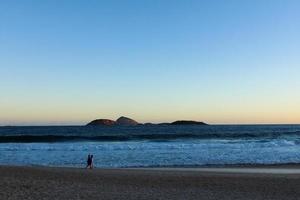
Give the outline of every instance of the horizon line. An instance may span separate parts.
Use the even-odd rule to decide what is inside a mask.
[[[206,123],[207,125],[216,126],[238,126],[238,125],[242,126],[253,125],[251,126],[260,125],[300,125],[300,123]],[[0,127],[39,127],[56,126],[68,127],[73,126],[83,127],[87,125],[87,123],[85,124],[26,124],[8,125],[0,125]],[[171,122],[167,122],[155,123],[147,122],[145,123],[139,123],[139,125],[144,125],[148,123],[150,123],[154,125],[167,124]]]

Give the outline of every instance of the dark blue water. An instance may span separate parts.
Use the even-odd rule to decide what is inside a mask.
[[[95,157],[95,165],[99,167],[131,167],[142,166],[146,167],[157,166],[178,166],[232,164],[267,164],[300,163],[300,125],[249,125],[237,126],[225,125],[227,126],[147,126],[125,127],[82,127],[78,126],[62,127],[0,127],[0,164],[60,166],[81,167],[85,165],[86,154],[93,153]]]

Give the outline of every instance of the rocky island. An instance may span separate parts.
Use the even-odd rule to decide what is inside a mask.
[[[136,121],[127,117],[121,116],[123,117],[118,118],[116,122],[117,125],[126,126],[135,126],[140,124]]]
[[[117,125],[122,126],[135,126],[140,124],[134,120],[127,117],[121,116],[123,117],[118,118],[116,121],[108,119],[98,119],[94,120],[87,124],[87,126],[113,126]]]
[[[209,125],[203,122],[202,122],[187,120],[180,120],[170,123],[164,123],[158,124],[148,123],[142,124],[130,118],[122,116],[115,121],[110,119],[98,119],[94,120],[87,124],[87,126],[132,126],[143,125],[147,126],[162,125],[166,126],[167,125],[207,125]]]
[[[116,125],[116,121],[115,121],[108,119],[97,119],[95,120],[94,120],[87,124],[87,126],[111,126]]]
[[[203,122],[194,121],[188,120],[179,120],[181,121],[176,121],[170,124],[171,125],[209,125]]]

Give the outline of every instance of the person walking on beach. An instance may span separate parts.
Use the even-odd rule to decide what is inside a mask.
[[[87,170],[88,168],[91,169],[92,161],[90,153],[88,156],[86,168]]]
[[[86,168],[92,169],[93,167],[93,155],[90,155],[89,153],[87,160],[87,164]]]

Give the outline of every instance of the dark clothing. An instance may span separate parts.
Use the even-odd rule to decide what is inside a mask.
[[[87,163],[87,167],[86,168],[92,169],[93,167],[93,155],[88,154],[90,155],[88,155]]]
[[[89,166],[91,166],[92,162],[92,161],[91,157],[88,157],[87,164]]]

